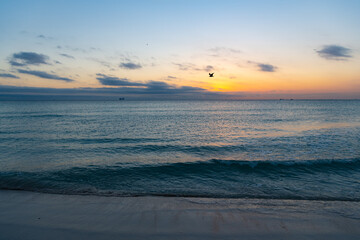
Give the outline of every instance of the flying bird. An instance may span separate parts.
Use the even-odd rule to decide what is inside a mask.
[[[209,73],[209,77],[214,77],[214,73]]]

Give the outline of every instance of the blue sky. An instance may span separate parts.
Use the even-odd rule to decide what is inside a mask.
[[[360,1],[163,1],[12,1],[2,0],[0,4],[0,93],[18,88],[20,94],[25,87],[53,95],[49,89],[65,92],[69,88],[69,94],[74,94],[74,90],[89,89],[93,92],[103,88],[114,88],[106,91],[116,91],[133,98],[197,98],[233,98],[240,99],[292,97],[297,98],[360,98],[360,83],[359,61],[360,39],[359,18]],[[208,72],[215,72],[215,78],[208,78]],[[102,93],[101,96],[117,96]]]

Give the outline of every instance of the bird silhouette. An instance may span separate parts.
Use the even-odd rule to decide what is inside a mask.
[[[214,77],[214,73],[209,73],[209,77]]]

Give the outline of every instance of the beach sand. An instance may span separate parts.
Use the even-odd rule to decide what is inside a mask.
[[[0,239],[8,240],[17,239],[25,240],[30,239],[38,240],[45,239],[129,239],[252,239],[360,239],[360,202],[284,200],[226,199],[166,197],[117,197],[83,196],[48,194],[19,191],[8,191],[2,190],[0,194]]]

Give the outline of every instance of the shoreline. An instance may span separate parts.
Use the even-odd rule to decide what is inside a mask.
[[[223,199],[179,197],[113,197],[51,194],[9,190],[0,190],[0,239],[68,239],[137,239],[357,239],[360,235],[360,202],[317,201],[299,200],[240,199]]]

